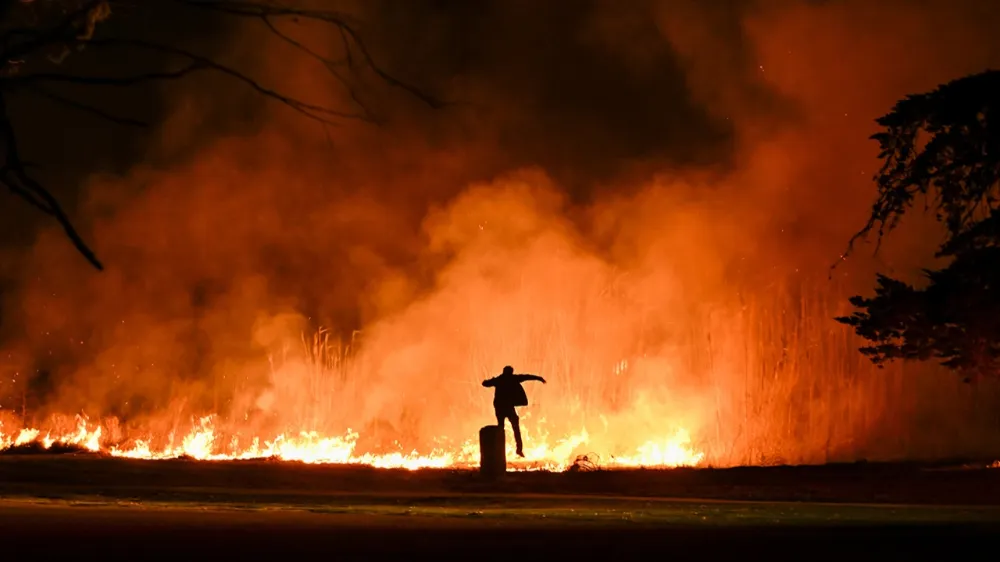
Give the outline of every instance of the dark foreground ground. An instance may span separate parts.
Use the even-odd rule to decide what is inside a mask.
[[[127,498],[164,499],[194,491],[199,497],[209,492],[219,497],[250,492],[255,496],[296,496],[302,501],[347,493],[363,495],[499,494],[597,495],[738,500],[924,504],[941,505],[1000,505],[1000,468],[988,469],[986,462],[973,465],[886,464],[870,463],[792,467],[750,467],[725,469],[614,470],[585,472],[511,472],[499,481],[485,481],[476,471],[432,469],[418,471],[379,469],[363,466],[316,465],[266,460],[212,462],[185,460],[142,461],[85,454],[0,454],[0,497],[41,495],[56,497],[77,494]]]
[[[790,468],[601,472],[567,474],[517,473],[491,484],[470,471],[389,471],[358,467],[313,466],[265,461],[210,463],[187,461],[133,461],[86,456],[0,455],[0,561],[77,559],[294,560],[308,556],[334,560],[436,558],[470,560],[537,558],[718,560],[949,560],[992,547],[1000,531],[1000,469],[952,469],[912,465],[856,465]]]
[[[561,560],[893,560],[954,560],[989,551],[999,526],[982,525],[874,526],[851,527],[711,526],[684,525],[640,526],[463,518],[328,514],[292,510],[264,511],[145,508],[18,506],[0,504],[0,529],[4,560],[307,560]]]

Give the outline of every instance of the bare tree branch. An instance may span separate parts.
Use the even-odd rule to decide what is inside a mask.
[[[0,142],[5,143],[4,160],[0,170],[0,181],[16,194],[43,212],[55,218],[78,251],[98,270],[103,270],[103,265],[79,234],[55,197],[26,173],[19,153],[15,131],[9,117],[5,99],[0,92]]]
[[[273,5],[257,1],[193,0],[173,0],[182,4],[212,11],[247,17],[262,19],[267,23],[268,18],[289,17],[325,22],[337,27],[345,37],[345,50],[350,54],[352,44],[357,48],[365,63],[377,76],[390,85],[406,91],[432,108],[439,109],[447,106],[444,102],[424,92],[420,88],[396,78],[386,71],[375,61],[366,45],[357,32],[350,16],[341,12],[322,10],[315,10]]]
[[[262,20],[270,31],[285,42],[320,62],[327,68],[330,73],[345,89],[353,102],[361,108],[370,119],[377,120],[348,79],[339,73],[337,68],[342,63],[323,56],[279,29],[268,16],[263,16]],[[341,35],[345,42],[345,61],[349,67],[351,62],[350,49],[345,35],[341,29]]]
[[[360,112],[345,111],[306,102],[268,87],[235,68],[177,46],[141,39],[117,38],[93,38],[95,25],[110,15],[109,0],[63,0],[47,7],[64,8],[46,26],[37,21],[19,22],[0,32],[0,142],[5,143],[5,159],[0,170],[0,181],[15,195],[57,220],[80,253],[99,270],[104,267],[77,232],[56,199],[26,172],[17,147],[15,131],[2,98],[5,93],[25,89],[67,107],[122,125],[141,126],[147,125],[135,119],[123,117],[52,91],[46,85],[62,84],[89,87],[115,87],[126,88],[150,82],[178,80],[198,72],[209,71],[228,76],[261,95],[279,102],[326,127],[348,119],[378,124],[378,120],[341,68],[357,71],[355,49],[360,59],[383,83],[406,92],[432,108],[443,108],[445,104],[414,86],[394,77],[378,65],[356,30],[356,23],[348,14],[332,11],[297,8],[262,0],[165,0],[179,8],[189,7],[234,17],[260,20],[272,34],[306,55],[322,63],[347,93]],[[144,51],[178,59],[182,64],[174,70],[146,72],[124,76],[82,75],[51,71],[22,72],[23,61],[47,54],[56,65],[71,51],[89,47],[94,49]],[[338,32],[343,43],[344,60],[334,60],[322,55],[280,29],[276,23],[278,19],[306,20],[329,24]]]
[[[82,85],[105,86],[122,86],[126,87],[156,81],[172,80],[182,78],[193,72],[202,69],[197,63],[190,63],[179,70],[164,72],[153,72],[121,77],[103,76],[85,76],[62,73],[40,73],[22,74],[6,79],[9,88],[15,88],[22,85],[33,85],[46,82]]]
[[[5,61],[19,60],[30,55],[35,55],[47,48],[62,46],[73,40],[77,41],[89,39],[93,32],[92,25],[95,19],[105,14],[101,7],[107,7],[107,0],[88,0],[80,2],[79,7],[65,14],[49,27],[18,27],[7,30],[0,38],[0,48]],[[88,28],[86,32],[79,31],[83,24]]]
[[[132,118],[115,115],[100,108],[71,99],[38,86],[31,86],[31,91],[56,103],[84,113],[89,113],[97,117],[110,122],[122,125],[142,128],[149,127],[148,123]]]
[[[88,47],[105,48],[135,48],[172,55],[188,59],[188,64],[174,71],[144,73],[135,75],[119,77],[103,76],[83,76],[60,73],[34,73],[12,76],[6,80],[15,87],[21,84],[46,83],[67,83],[81,85],[104,86],[122,86],[126,87],[149,82],[180,79],[199,71],[214,71],[232,77],[264,96],[278,101],[307,117],[324,123],[335,124],[341,119],[371,121],[366,116],[332,109],[319,105],[304,102],[264,86],[255,80],[231,67],[221,64],[181,48],[134,39],[104,39],[85,42]]]

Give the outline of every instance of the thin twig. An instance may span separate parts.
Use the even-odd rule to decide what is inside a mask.
[[[34,85],[30,87],[31,91],[54,102],[85,113],[89,113],[104,120],[117,124],[142,128],[149,127],[148,123],[133,118],[120,116],[116,115],[97,107],[77,101]]]
[[[439,109],[449,105],[424,92],[420,88],[396,78],[382,68],[374,59],[352,24],[350,16],[340,12],[286,7],[251,1],[197,0],[173,0],[182,4],[207,10],[239,16],[263,19],[279,17],[290,17],[325,22],[337,27],[343,35],[346,53],[351,53],[350,43],[354,44],[362,56],[366,65],[389,85],[404,90],[434,109]]]
[[[136,39],[104,39],[85,42],[86,46],[100,48],[133,48],[168,54],[188,59],[188,65],[173,71],[143,73],[134,75],[117,77],[103,76],[85,76],[62,73],[32,73],[9,77],[5,80],[13,86],[36,83],[68,83],[80,85],[105,86],[121,86],[126,87],[148,82],[180,79],[198,71],[210,70],[232,77],[264,96],[278,101],[307,117],[318,121],[334,123],[338,120],[351,119],[369,121],[365,116],[336,110],[319,105],[304,102],[264,86],[248,76],[230,67],[180,48]]]
[[[336,68],[342,64],[342,62],[330,59],[322,55],[280,30],[271,20],[267,15],[261,18],[268,29],[278,37],[290,45],[322,63],[330,73],[347,91],[352,101],[365,113],[367,117],[373,121],[378,120],[363,101],[349,80],[342,76]],[[347,60],[350,61],[350,50],[347,48]]]

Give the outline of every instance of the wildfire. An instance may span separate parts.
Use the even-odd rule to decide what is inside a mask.
[[[111,444],[103,437],[101,425],[90,424],[86,418],[77,415],[75,430],[61,433],[30,428],[7,433],[0,421],[0,450],[36,444],[46,450],[56,446],[75,447],[95,453],[102,453],[117,457],[154,460],[185,457],[205,461],[241,460],[270,458],[314,464],[346,464],[367,465],[380,468],[401,468],[413,470],[424,468],[470,468],[476,466],[479,460],[478,443],[471,440],[455,447],[422,453],[417,451],[376,454],[354,452],[359,433],[349,430],[343,436],[327,436],[314,432],[301,432],[297,434],[281,434],[269,439],[254,437],[244,440],[234,437],[227,441],[219,435],[213,416],[202,418],[184,436],[169,435],[165,446],[153,447],[151,439],[133,439],[126,443]],[[631,455],[606,458],[601,464],[605,467],[673,467],[699,465],[704,455],[691,447],[689,434],[682,429],[665,439],[647,442]],[[513,464],[513,469],[562,471],[573,465],[573,453],[589,443],[587,431],[578,433],[549,444],[547,437],[528,441],[524,459]],[[508,438],[508,458],[515,459],[512,440]]]

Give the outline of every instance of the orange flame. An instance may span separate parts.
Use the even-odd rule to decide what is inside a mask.
[[[350,430],[343,436],[327,436],[312,432],[301,432],[297,434],[280,434],[270,439],[255,437],[244,441],[235,436],[228,442],[221,442],[212,416],[201,418],[190,431],[178,439],[174,435],[168,436],[166,447],[152,448],[149,439],[134,439],[125,445],[109,444],[103,439],[101,425],[91,425],[84,416],[76,416],[76,429],[63,433],[44,432],[35,428],[25,428],[13,433],[6,433],[0,422],[0,451],[36,443],[46,450],[58,445],[79,447],[87,451],[119,457],[150,460],[186,457],[206,461],[216,461],[270,458],[314,464],[358,464],[384,468],[400,468],[414,470],[424,468],[471,468],[478,464],[478,446],[472,439],[450,450],[441,449],[423,453],[417,451],[376,454],[354,452],[359,434]],[[691,447],[688,432],[682,429],[665,438],[646,442],[633,455],[608,458],[605,467],[673,467],[699,465],[704,455]],[[515,469],[560,471],[572,466],[572,453],[588,443],[588,434],[585,430],[550,444],[546,435],[532,441],[526,434],[525,460],[513,463]],[[508,438],[508,458],[514,458],[512,440]]]

